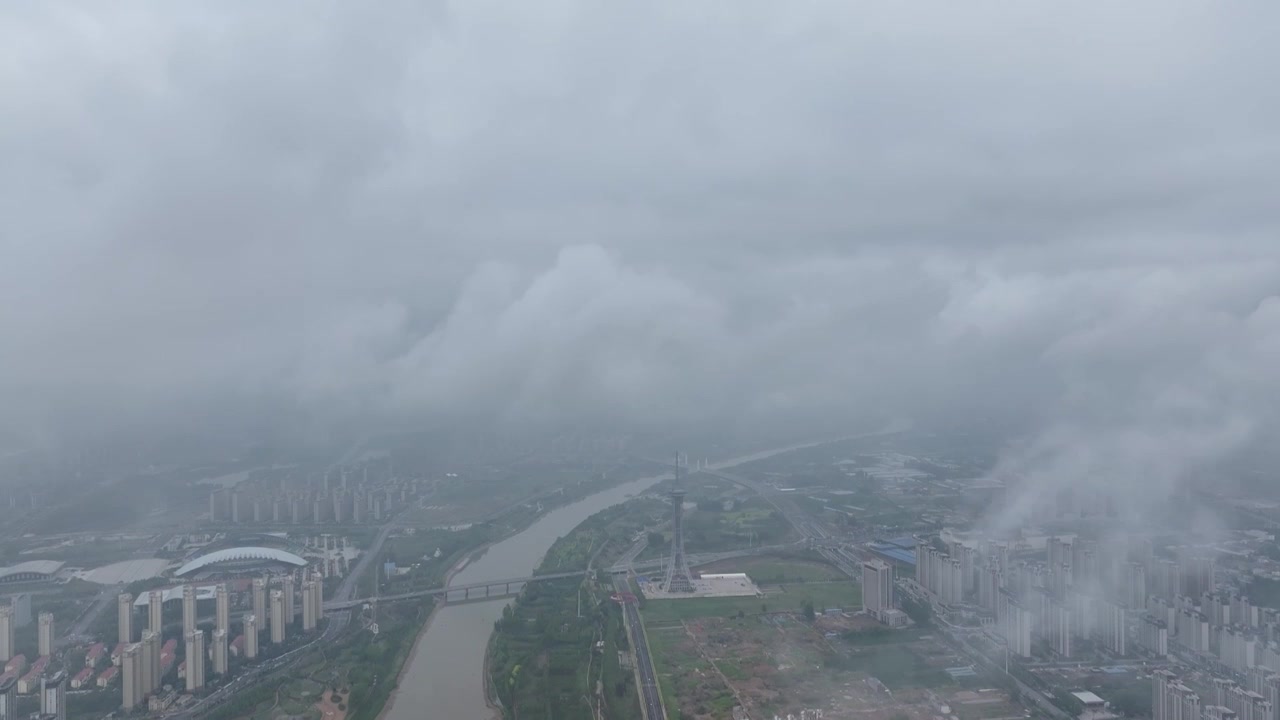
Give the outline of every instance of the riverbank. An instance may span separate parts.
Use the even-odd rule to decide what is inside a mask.
[[[410,649],[405,661],[401,663],[396,675],[395,686],[377,717],[382,720],[393,710],[402,683],[411,664],[409,660],[417,655],[420,644],[426,636],[431,624],[447,603],[442,597],[439,601],[435,602],[431,611],[422,624],[417,630],[414,642]],[[467,553],[451,566],[444,576],[443,583],[445,587],[449,586],[454,576],[461,571],[475,559],[483,555],[494,542],[488,542]]]
[[[449,605],[444,621],[435,622],[425,631],[431,635],[412,659],[403,684],[400,708],[382,720],[421,720],[421,708],[430,708],[436,717],[487,718],[492,712],[486,701],[484,664],[496,622],[503,620],[503,602]],[[589,548],[590,543],[578,546],[562,544],[551,559],[546,556],[554,544],[591,516],[643,493],[670,475],[663,473],[640,478],[594,494],[550,512],[519,534],[494,545],[482,560],[473,562],[455,578],[454,582],[477,582],[530,575],[546,560],[550,567],[565,567],[576,547]],[[715,462],[711,467],[726,468],[817,443],[795,443],[788,446]],[[488,675],[500,677],[493,683],[509,712],[511,704],[506,698],[505,677],[498,666],[503,660],[502,650],[495,650]],[[578,620],[575,606],[571,617],[564,618],[573,628]],[[583,567],[592,552],[588,549],[575,566]],[[551,622],[547,627],[559,628],[562,624]],[[625,717],[625,712],[610,715]],[[599,562],[608,564],[603,555]],[[567,718],[575,713],[561,713]]]

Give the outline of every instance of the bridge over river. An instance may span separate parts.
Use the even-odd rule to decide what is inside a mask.
[[[487,599],[504,597],[516,594],[528,583],[585,576],[586,570],[575,571],[495,580],[421,590],[412,592],[342,601],[330,601],[323,604],[326,612],[338,611],[356,607],[369,602],[385,602],[412,599],[429,596],[444,595],[447,601]]]

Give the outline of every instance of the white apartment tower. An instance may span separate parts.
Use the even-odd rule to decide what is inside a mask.
[[[246,659],[255,659],[258,654],[258,625],[256,616],[251,614],[244,617],[244,651]]]
[[[213,647],[213,669],[215,673],[222,674],[226,674],[228,670],[228,648],[227,631],[221,628],[214,630],[212,637]]]
[[[123,707],[127,710],[131,710],[141,702],[143,697],[142,668],[140,653],[140,644],[131,644],[124,649],[121,656],[121,672],[123,695]]]
[[[0,662],[7,662],[15,655],[15,621],[13,609],[8,605],[0,605]]]
[[[254,578],[252,586],[253,614],[258,621],[257,628],[260,631],[267,621],[266,590],[266,582],[264,578]]]
[[[216,589],[216,629],[229,633],[230,606],[228,590],[226,584],[219,584]]]
[[[884,611],[893,608],[894,586],[893,569],[888,563],[881,560],[870,560],[862,564],[863,601],[865,610],[873,617],[880,619]]]
[[[186,690],[192,691],[202,688],[205,683],[205,652],[203,631],[195,630],[186,636]]]
[[[270,594],[271,616],[270,625],[271,641],[275,644],[280,644],[284,642],[286,638],[285,627],[283,593],[279,590],[272,590]]]
[[[41,656],[47,656],[51,655],[55,646],[55,632],[54,617],[52,613],[46,612],[41,612],[38,617],[38,654]]]
[[[126,593],[122,593],[118,595],[118,642],[127,644],[133,642],[133,595]]]
[[[151,590],[148,595],[148,629],[154,632],[158,633],[162,632],[163,626],[163,615],[164,593],[160,590]]]
[[[184,637],[190,634],[196,629],[197,617],[196,613],[197,609],[197,602],[196,587],[191,584],[183,585],[182,609],[183,611],[183,627]]]

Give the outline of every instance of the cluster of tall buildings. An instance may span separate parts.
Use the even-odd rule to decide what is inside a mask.
[[[1247,674],[1244,686],[1225,678],[1212,678],[1212,687],[1208,689],[1208,696],[1202,697],[1169,670],[1157,670],[1152,675],[1152,720],[1276,720],[1280,715],[1280,676],[1265,667]]]
[[[376,472],[371,480],[367,466],[361,474],[346,469],[325,473],[320,479],[291,486],[287,481],[274,488],[250,487],[214,490],[210,495],[209,512],[211,521],[241,524],[284,524],[307,525],[380,522],[410,502],[429,487],[429,482],[421,479],[387,478]]]
[[[1280,668],[1280,611],[1253,605],[1249,598],[1236,590],[1217,587],[1212,564],[1196,556],[1180,563],[1166,560],[1156,561],[1158,583],[1146,599],[1144,612],[1138,621],[1137,642],[1143,651],[1158,656],[1164,656],[1174,650],[1220,664],[1242,674],[1256,667]],[[1199,596],[1190,594],[1194,590],[1200,590]]]
[[[235,652],[252,661],[260,655],[260,633],[267,631],[272,644],[285,644],[296,613],[297,584],[293,574],[279,577],[278,585],[272,586],[265,577],[254,578],[249,587],[248,611],[241,618],[243,635],[232,641],[232,593],[227,584],[214,586],[214,625],[210,633],[200,627],[197,613],[201,597],[196,584],[183,585],[181,594],[183,660],[179,673],[186,691],[197,691],[206,685],[209,673],[222,674],[229,672],[231,658]],[[157,692],[174,658],[165,651],[178,643],[172,639],[162,647],[164,591],[154,590],[148,594],[148,628],[142,631],[140,640],[135,639],[132,614],[133,596],[123,592],[118,598],[120,637],[124,645],[120,658],[124,708],[132,709]],[[302,623],[305,633],[315,630],[323,613],[323,579],[309,574],[301,584]]]
[[[1178,642],[1180,629],[1190,644],[1193,633],[1204,631],[1177,622],[1178,611],[1156,613],[1150,609],[1172,589],[1168,602],[1192,590],[1217,599],[1213,556],[1189,551],[1175,559],[1157,559],[1151,541],[1107,542],[1068,536],[1047,537],[1043,559],[1016,558],[1007,544],[998,542],[965,543],[918,539],[916,549],[916,583],[949,607],[975,605],[994,616],[993,631],[1004,637],[1012,655],[1031,657],[1033,646],[1046,647],[1052,654],[1066,658],[1076,655],[1083,639],[1092,647],[1122,657],[1135,651],[1133,631],[1136,627],[1137,648],[1164,655],[1169,642]],[[1260,613],[1243,599],[1221,598],[1209,604],[1213,613],[1222,618],[1261,618]],[[1217,640],[1200,643],[1217,649]]]

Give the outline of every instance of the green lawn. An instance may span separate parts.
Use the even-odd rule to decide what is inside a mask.
[[[838,607],[846,609],[861,609],[860,585],[849,581],[826,583],[814,583],[778,586],[763,586],[764,597],[695,598],[666,600],[646,600],[642,611],[645,622],[676,622],[683,619],[705,617],[729,617],[741,611],[747,615],[755,615],[764,612],[800,612],[805,601],[810,600],[818,612],[827,607]]]
[[[834,567],[820,562],[764,556],[742,558],[714,563],[707,567],[714,568],[703,572],[744,572],[758,584],[783,584],[789,582],[810,582],[840,580],[844,580],[848,577]]]

